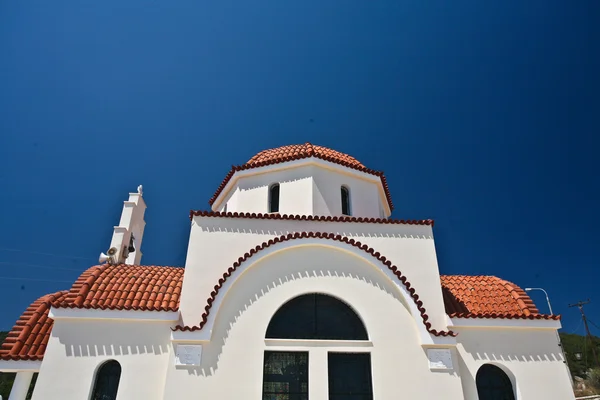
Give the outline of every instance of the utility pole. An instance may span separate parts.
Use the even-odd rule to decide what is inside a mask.
[[[589,298],[585,301],[578,301],[580,302],[574,304],[570,304],[569,307],[578,307],[581,313],[583,322],[586,330],[586,334],[588,338],[589,337],[591,345],[593,355],[597,366],[600,367],[600,363],[599,363],[594,344],[593,338],[590,332],[586,317],[583,308],[584,305],[590,303],[590,302]]]

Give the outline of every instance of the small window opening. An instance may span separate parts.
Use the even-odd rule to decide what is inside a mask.
[[[103,364],[99,369],[96,376],[94,387],[92,393],[91,400],[116,400],[121,372],[121,367],[119,363],[113,359]]]
[[[342,185],[341,190],[342,215],[351,215],[350,206],[350,196],[348,188]]]
[[[476,375],[476,383],[479,400],[515,400],[514,391],[511,381],[507,374],[497,366],[489,364],[484,364],[479,369]]]
[[[280,189],[280,185],[278,184],[273,184],[269,189],[269,212],[272,213],[279,212],[279,205]]]

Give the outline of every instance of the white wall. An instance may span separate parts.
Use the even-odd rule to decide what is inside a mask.
[[[224,298],[219,312],[216,316],[211,342],[204,343],[200,368],[176,368],[170,360],[164,399],[189,398],[186,394],[195,393],[201,398],[238,399],[260,399],[262,391],[262,366],[264,350],[309,350],[309,394],[311,400],[324,400],[328,399],[326,357],[329,350],[366,351],[371,353],[374,400],[384,400],[394,398],[427,399],[438,398],[463,399],[459,372],[430,372],[425,350],[420,345],[418,330],[396,286],[376,268],[356,256],[342,250],[322,247],[300,247],[277,252],[250,265]],[[370,343],[363,344],[353,343],[341,348],[328,341],[275,344],[271,341],[265,341],[265,332],[271,317],[282,304],[299,295],[314,292],[328,294],[339,298],[351,306],[362,319],[369,334]]]
[[[517,400],[537,399],[552,400],[563,400],[574,399],[572,388],[557,340],[556,331],[549,329],[456,328],[458,334],[457,338],[463,387],[466,399],[478,399],[475,380],[478,369],[484,364],[489,363],[496,365],[505,371],[513,383]]]
[[[204,341],[200,367],[176,367],[169,322],[56,319],[40,372],[33,399],[89,400],[96,369],[106,360],[115,359],[123,366],[118,399],[187,399],[204,398],[260,400],[261,396],[263,354],[265,350],[296,350],[309,352],[309,387],[311,400],[327,400],[327,351],[369,352],[371,356],[374,400],[386,400],[391,398],[430,399],[438,398],[477,400],[475,378],[478,368],[485,363],[491,362],[505,369],[515,384],[517,399],[573,399],[569,381],[556,340],[556,331],[549,329],[523,328],[476,328],[456,327],[458,346],[452,349],[455,368],[450,371],[430,371],[420,335],[423,321],[415,320],[400,287],[379,267],[376,259],[349,245],[329,240],[298,240],[272,246],[248,259],[228,288],[220,293],[219,307],[214,303],[209,341]],[[288,232],[307,231],[331,232],[354,238],[375,248],[399,267],[415,287],[435,329],[447,329],[431,227],[425,226],[193,217],[180,311],[185,325],[197,325],[214,285],[232,263],[258,244]],[[282,304],[299,295],[315,292],[332,295],[348,303],[362,319],[369,334],[369,341],[345,343],[322,341],[279,342],[265,339],[265,331],[272,316]]]
[[[228,212],[268,213],[269,200],[268,188],[275,183],[280,183],[280,214],[315,215],[342,215],[341,204],[341,185],[347,186],[350,191],[351,206],[352,216],[381,218],[382,198],[381,184],[378,177],[369,176],[370,179],[365,179],[366,174],[339,167],[325,167],[323,162],[309,164],[305,163],[297,165],[290,163],[292,167],[285,168],[281,164],[273,168],[269,168],[243,171],[232,186],[228,193],[223,194],[224,200],[219,206],[219,210],[223,212],[226,203]]]
[[[342,215],[341,202],[341,189],[342,185],[346,186],[349,190],[350,196],[350,208],[352,216],[380,218],[380,204],[381,200],[378,189],[378,184],[351,176],[346,174],[336,173],[322,168],[314,167],[313,172],[313,215]]]
[[[162,395],[169,358],[171,325],[167,322],[132,322],[109,320],[55,320],[51,337],[45,353],[32,400],[60,399],[65,400],[85,400],[90,398],[96,370],[103,362],[113,359],[120,363],[122,370],[117,400],[144,400],[163,399]]]
[[[332,232],[355,239],[372,247],[393,262],[409,280],[424,304],[434,329],[447,330],[447,323],[431,227],[399,224],[344,223],[307,221],[271,220],[227,218],[193,217],[180,308],[185,325],[196,325],[200,322],[206,301],[214,287],[223,274],[237,259],[256,246],[273,238],[292,232],[312,231],[317,232]],[[350,246],[327,240],[331,245]],[[296,240],[299,246],[302,240]],[[367,258],[373,257],[365,253]]]

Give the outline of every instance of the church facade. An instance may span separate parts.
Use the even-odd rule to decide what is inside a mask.
[[[91,400],[227,399],[310,400],[467,399],[471,400],[574,399],[570,379],[558,339],[560,316],[541,314],[527,294],[515,284],[493,276],[440,275],[435,251],[432,220],[391,220],[393,205],[385,177],[346,154],[307,143],[262,151],[241,166],[233,167],[209,202],[212,210],[190,212],[191,228],[185,268],[141,265],[145,204],[141,187],[125,202],[119,226],[115,227],[110,249],[101,258],[102,264],[87,269],[67,290],[39,297],[23,314],[0,349],[0,371],[18,373],[9,400],[24,400],[33,375],[38,374],[32,399]]]

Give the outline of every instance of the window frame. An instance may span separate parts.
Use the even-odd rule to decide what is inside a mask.
[[[359,359],[363,356],[366,361],[365,370],[368,374],[368,393],[353,393],[363,397],[360,398],[373,400],[374,396],[373,383],[373,369],[372,356],[371,352],[362,352],[340,351],[328,351],[327,356],[328,399],[332,399],[334,400],[339,396],[347,395],[352,393],[334,392],[332,385],[331,363],[335,360],[331,360],[337,356],[353,356]]]
[[[307,364],[308,372],[306,384],[309,398],[317,397],[326,399],[330,398],[329,388],[329,360],[330,354],[335,353],[357,354],[361,353],[368,354],[371,397],[366,397],[372,399],[374,395],[373,368],[373,347],[366,324],[360,315],[350,304],[334,295],[321,292],[310,292],[299,294],[283,302],[272,315],[264,334],[264,352],[304,352],[308,352]],[[308,295],[324,295],[346,306],[360,322],[366,334],[366,340],[324,339],[309,338],[305,339],[281,338],[270,338],[267,333],[269,325],[277,313],[293,300]],[[261,398],[265,399],[265,381],[265,356],[262,357],[262,375]],[[326,372],[319,380],[324,379],[322,383],[311,384],[311,377],[315,378],[315,371],[323,371],[323,361]],[[308,302],[303,306],[310,307]],[[312,311],[307,307],[307,313]],[[352,335],[356,334],[352,328]],[[289,311],[295,311],[292,307]]]
[[[349,187],[346,185],[341,185],[340,190],[341,210],[341,214],[347,216],[352,216],[351,195]],[[346,212],[344,212],[344,208],[346,208]]]
[[[500,380],[503,385],[503,389],[502,393],[508,394],[509,392],[512,397],[508,400],[517,400],[516,388],[516,384],[509,374],[501,367],[492,363],[484,363],[478,369],[475,378],[476,389],[478,396],[481,400],[495,400],[495,397],[489,398],[485,395],[488,393],[498,394],[498,388],[494,386],[490,388],[483,386],[481,381],[482,377],[482,373],[489,374]],[[483,391],[484,389],[488,390]]]
[[[278,213],[280,208],[280,200],[281,188],[279,183],[271,183],[273,184],[269,185],[268,192],[268,213]],[[276,188],[277,189],[276,198],[276,210],[273,210],[273,192]]]
[[[109,359],[104,361],[98,365],[95,372],[92,386],[89,398],[91,400],[95,400],[98,388],[99,378],[100,378],[104,368],[107,368],[111,364],[118,366],[118,376],[116,381],[114,397],[115,400],[117,399],[122,373],[123,370],[121,364],[117,360],[113,359]]]
[[[262,399],[268,399],[272,396],[279,394],[284,395],[288,395],[290,399],[308,399],[310,387],[309,386],[309,376],[310,354],[307,350],[274,350],[266,349],[263,353],[263,368],[262,391]],[[300,384],[300,392],[295,392],[280,393],[276,392],[266,392],[265,387],[265,383],[284,382],[290,382],[290,380],[285,380],[280,381],[272,380],[266,380],[268,375],[266,370],[268,355],[288,355],[292,354],[305,356],[306,363],[304,372],[305,372],[305,380],[298,379],[298,383]],[[306,382],[306,392],[302,392],[302,384]],[[286,377],[282,373],[281,377]],[[276,374],[268,374],[272,376]]]
[[[338,298],[327,294],[313,292],[294,297],[283,303],[271,317],[265,333],[265,339],[286,340],[350,341],[361,342],[369,340],[369,335],[364,322],[358,313],[350,305]],[[304,329],[298,332],[296,336],[290,336],[289,328]],[[331,314],[338,316],[337,320],[332,317]],[[346,331],[339,331],[340,328],[346,328]],[[293,322],[289,323],[288,319]]]

